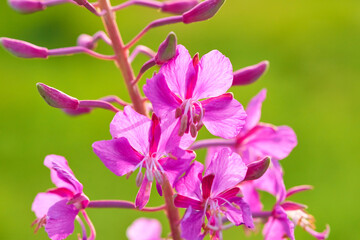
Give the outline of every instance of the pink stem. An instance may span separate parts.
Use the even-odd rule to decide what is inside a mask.
[[[138,83],[138,82],[146,71],[152,67],[156,65],[155,60],[153,59],[151,59],[145,63],[140,70],[139,74],[138,75],[134,81],[131,83],[134,85]]]
[[[89,206],[88,204],[87,208],[112,208],[129,209],[140,210],[136,208],[134,203],[128,201],[118,200],[98,200],[96,201],[90,201]],[[146,207],[139,211],[148,212],[153,212],[160,211],[165,209],[165,205],[157,207]]]
[[[94,240],[96,236],[96,232],[94,226],[92,222],[88,216],[85,210],[81,210],[82,214],[83,214],[84,218],[90,229],[90,235],[88,239],[89,240]]]
[[[148,25],[133,39],[124,47],[127,49],[128,49],[133,46],[136,42],[140,40],[142,36],[146,33],[151,29],[157,27],[166,25],[171,24],[178,23],[183,21],[183,17],[181,16],[171,16],[173,17],[168,17],[156,20],[152,22]]]
[[[162,7],[163,5],[164,4],[156,1],[146,0],[130,0],[130,1],[123,3],[119,5],[115,6],[110,9],[113,11],[117,11],[125,8],[132,5],[138,5],[147,7],[156,8],[157,9]]]
[[[129,58],[129,61],[132,62],[133,62],[133,61],[138,54],[141,53],[150,57],[150,58],[154,58],[156,54],[153,50],[147,47],[142,45],[138,45],[138,47],[137,45],[131,54]]]
[[[190,147],[193,151],[194,150],[211,147],[223,146],[234,147],[236,142],[236,140],[232,140],[216,139],[208,139],[204,140],[197,141]]]
[[[48,7],[59,5],[65,3],[70,3],[77,4],[74,1],[70,0],[50,0],[43,2],[43,3]]]
[[[53,56],[70,55],[80,53],[85,53],[94,57],[104,60],[115,60],[115,56],[103,55],[93,51],[84,47],[78,46],[74,46],[76,47],[71,47],[55,49],[52,49],[48,51],[49,56]]]
[[[107,96],[100,99],[100,100],[111,103],[116,103],[122,106],[126,106],[131,105],[131,104],[124,101],[118,97],[116,96],[110,95],[112,96]]]
[[[107,102],[99,100],[83,100],[79,101],[79,107],[90,108],[101,108],[106,109],[112,111],[116,113],[120,111],[119,109],[115,107],[111,104]]]
[[[79,216],[76,216],[76,219],[81,227],[82,231],[82,240],[87,240],[87,234],[86,229],[83,222]]]
[[[97,42],[98,41],[101,39],[107,44],[111,46],[112,44],[111,40],[109,38],[106,34],[105,32],[101,31],[98,32],[93,35],[93,43]]]
[[[270,211],[263,211],[261,212],[253,212],[252,214],[253,218],[267,218],[271,216],[272,214],[272,212]]]

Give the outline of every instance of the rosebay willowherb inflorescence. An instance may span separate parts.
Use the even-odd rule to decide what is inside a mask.
[[[176,23],[194,23],[212,18],[219,10],[226,0],[170,0],[166,1],[144,0],[130,0],[113,7],[109,0],[101,0],[91,3],[86,0],[9,0],[9,6],[22,13],[33,13],[61,4],[72,4],[85,8],[103,20],[106,32],[100,31],[93,35],[80,34],[76,46],[54,49],[48,49],[24,41],[1,37],[1,43],[6,50],[19,57],[26,58],[43,58],[84,53],[101,60],[113,61],[122,73],[131,99],[130,104],[115,96],[108,96],[94,100],[79,100],[42,83],[37,84],[39,93],[50,106],[62,109],[67,115],[78,115],[88,113],[99,107],[114,112],[114,117],[110,125],[111,139],[94,142],[92,146],[96,155],[111,172],[118,176],[136,175],[136,184],[139,189],[134,202],[119,200],[91,200],[84,194],[83,186],[73,173],[64,157],[56,155],[46,155],[44,165],[50,169],[51,179],[56,187],[36,195],[32,208],[36,216],[34,223],[36,231],[43,226],[50,239],[57,240],[64,239],[74,232],[75,219],[83,230],[80,239],[96,239],[95,228],[86,212],[86,208],[113,208],[134,209],[144,212],[164,211],[170,224],[171,233],[162,233],[169,239],[182,239],[193,240],[202,239],[207,235],[212,239],[223,239],[223,231],[242,225],[250,231],[263,226],[263,235],[266,240],[294,239],[294,227],[299,226],[318,239],[325,239],[329,234],[329,226],[322,232],[315,232],[314,218],[306,212],[306,205],[286,200],[292,195],[313,188],[306,185],[286,189],[280,160],[286,158],[297,144],[297,137],[289,126],[277,126],[260,122],[262,103],[267,95],[265,89],[253,98],[245,109],[228,90],[233,86],[251,84],[264,74],[270,64],[266,61],[235,71],[229,59],[216,49],[202,56],[195,54],[191,56],[186,48],[178,43],[175,33],[171,32],[155,52],[142,44],[135,46],[142,37],[153,28]],[[123,43],[115,18],[116,12],[132,5],[153,8],[174,15],[152,21],[127,44]],[[126,234],[130,240],[161,240],[162,231],[160,223],[154,219],[139,218],[128,229]],[[267,191],[277,200],[271,211],[264,211],[258,191]],[[153,183],[164,200],[164,205],[157,207],[147,207]],[[132,62],[138,54],[144,54],[150,58],[142,67],[138,75],[133,75]],[[155,66],[160,68],[143,86],[144,97],[139,88],[139,81],[145,72]],[[113,55],[105,55],[96,51],[97,41],[103,41],[113,48]],[[206,129],[217,138],[196,141],[198,132]],[[195,151],[205,148],[209,151],[203,165],[196,157]],[[184,216],[180,217],[179,208],[186,209]],[[88,234],[85,224],[90,228]]]

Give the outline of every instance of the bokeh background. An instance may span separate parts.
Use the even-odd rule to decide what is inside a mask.
[[[300,194],[292,199],[310,206],[308,211],[316,217],[318,230],[322,231],[328,223],[331,227],[330,239],[360,239],[360,213],[359,209],[360,187],[359,125],[360,29],[360,2],[356,0],[329,1],[313,0],[294,1],[276,0],[227,0],[218,15],[209,21],[188,25],[180,24],[153,29],[141,42],[155,50],[171,29],[176,32],[179,42],[187,47],[192,54],[204,54],[213,49],[217,49],[230,58],[235,69],[254,64],[266,59],[271,63],[269,71],[256,84],[230,89],[245,106],[251,98],[263,88],[268,88],[268,97],[263,106],[262,121],[280,125],[290,125],[297,133],[299,144],[288,158],[282,161],[287,187],[303,184],[313,184],[316,190]],[[133,201],[137,191],[134,179],[126,180],[111,173],[92,152],[91,145],[94,141],[110,138],[109,127],[113,114],[103,110],[95,110],[92,114],[74,118],[46,105],[37,92],[35,84],[40,81],[80,99],[94,99],[114,93],[125,100],[129,100],[120,74],[113,63],[100,61],[84,55],[52,58],[48,60],[30,60],[13,57],[0,48],[0,239],[46,239],[46,235],[42,229],[35,236],[29,224],[35,219],[30,207],[36,194],[52,187],[48,169],[42,165],[46,154],[57,154],[65,156],[78,179],[83,183],[86,194],[92,199],[124,199]],[[79,34],[84,33],[92,34],[103,29],[100,19],[81,8],[68,4],[30,15],[21,15],[11,10],[5,0],[0,2],[0,35],[25,40],[41,46],[54,48],[74,45]],[[126,239],[125,230],[141,213],[130,210],[105,210],[89,209],[88,213],[95,224],[99,239]],[[118,13],[117,20],[126,43],[149,21],[166,15],[153,10],[140,7],[132,7]],[[228,230],[225,234],[226,239],[244,239],[242,228]],[[165,237],[169,229],[163,213],[144,213],[145,217],[153,217],[162,220]],[[163,203],[154,191],[149,205],[155,206]],[[313,239],[298,227],[296,233],[297,239]],[[137,72],[146,57],[138,57],[133,65]],[[270,196],[263,194],[268,209],[274,200]],[[100,43],[99,51],[111,54],[110,48]],[[260,235],[253,235],[250,239],[263,239]],[[209,136],[204,129],[200,138]],[[199,159],[203,158],[204,152],[199,151]],[[75,234],[68,239],[77,239]],[[122,3],[114,0],[114,4]]]

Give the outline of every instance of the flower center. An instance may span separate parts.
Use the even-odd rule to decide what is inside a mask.
[[[186,133],[190,133],[192,137],[196,137],[197,133],[201,128],[203,125],[204,110],[201,103],[199,101],[193,100],[191,98],[183,101],[181,105],[176,110],[175,114],[175,118],[180,118],[181,123],[180,126],[179,132],[179,136],[183,136]]]
[[[142,170],[143,166],[146,169],[145,172],[146,177],[148,181],[152,182],[155,178],[158,183],[162,185],[163,179],[162,175],[164,172],[164,170],[158,161],[160,157],[159,155],[158,157],[156,152],[151,154],[151,156],[147,156],[136,166],[135,171],[138,167],[140,169],[136,178],[136,183],[139,188],[142,183],[144,178],[144,173],[143,175]]]

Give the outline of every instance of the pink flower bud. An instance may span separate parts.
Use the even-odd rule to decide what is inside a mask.
[[[30,0],[8,0],[9,5],[15,10],[21,13],[25,13],[26,14],[44,10],[46,7],[46,6],[42,1]]]
[[[262,76],[266,71],[268,69],[269,63],[268,61],[263,61],[255,65],[246,67],[239,70],[234,73],[233,84],[231,85],[246,85],[250,84],[254,82]]]
[[[91,50],[95,48],[96,47],[96,43],[94,43],[94,38],[91,36],[87,34],[82,34],[78,37],[77,41],[77,45],[80,46],[87,48],[87,49],[91,49]]]
[[[226,0],[207,0],[205,1],[200,3],[196,6],[187,12],[183,14],[183,22],[187,24],[189,23],[206,20],[214,16]]]
[[[268,157],[266,157],[261,160],[251,163],[246,167],[248,167],[246,175],[244,181],[254,180],[259,178],[265,173],[268,168],[270,164],[270,158]]]
[[[200,2],[197,0],[171,0],[164,2],[162,8],[160,9],[164,12],[166,12],[174,14],[182,14],[189,10],[198,4]]]
[[[37,87],[40,94],[45,101],[51,106],[57,108],[67,108],[76,110],[79,106],[79,102],[77,99],[70,96],[54,88],[48,86],[42,83],[37,83]]]
[[[156,64],[161,65],[168,61],[174,57],[176,53],[177,41],[175,33],[172,32],[171,31],[165,40],[165,41],[160,44],[158,51],[155,57],[155,60]]]
[[[48,56],[48,49],[46,48],[40,47],[27,42],[14,39],[6,38],[0,38],[0,42],[4,47],[7,50],[13,54],[18,57],[27,58],[47,58]]]

